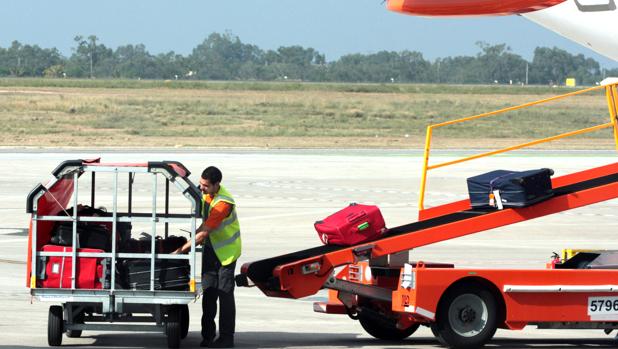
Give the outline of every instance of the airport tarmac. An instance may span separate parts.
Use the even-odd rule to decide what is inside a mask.
[[[422,156],[418,151],[394,150],[153,150],[111,150],[99,151],[24,150],[0,149],[0,243],[0,348],[47,348],[47,309],[50,304],[32,300],[26,287],[26,259],[28,216],[25,212],[26,196],[37,183],[47,181],[52,170],[63,160],[102,157],[104,162],[138,162],[160,160],[181,160],[193,173],[192,178],[196,183],[201,170],[208,165],[218,166],[224,173],[223,182],[236,198],[243,239],[243,255],[238,264],[320,245],[312,223],[354,202],[378,204],[389,227],[405,224],[416,220]],[[543,268],[553,253],[565,248],[617,249],[618,202],[614,200],[417,249],[411,253],[411,259],[454,263],[458,266]],[[429,329],[423,328],[403,342],[381,342],[367,335],[358,323],[343,315],[326,315],[312,312],[312,302],[325,299],[325,292],[302,300],[268,298],[255,288],[240,288],[236,290],[237,308],[237,347],[258,348],[301,348],[322,347],[345,348],[439,348]],[[513,155],[476,160],[430,172],[425,205],[431,206],[466,198],[466,177],[497,169],[519,170],[546,167],[554,169],[557,176],[614,162],[618,159],[613,152],[519,152]],[[499,331],[489,347],[506,348],[537,348],[616,347],[614,337],[599,330],[540,330],[528,327],[522,331]],[[134,348],[167,347],[163,334],[85,332],[82,338],[63,338],[63,345],[74,347],[103,348]],[[191,317],[190,334],[181,347],[199,346],[201,306],[199,302],[190,305]],[[437,152],[431,163],[451,160],[464,154],[452,152]],[[138,192],[143,203],[150,199],[146,192]]]

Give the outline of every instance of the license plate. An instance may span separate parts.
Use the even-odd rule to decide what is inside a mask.
[[[597,318],[600,319],[618,319],[618,297],[588,297],[588,315],[593,319]]]

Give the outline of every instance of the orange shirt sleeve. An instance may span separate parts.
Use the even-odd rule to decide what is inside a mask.
[[[233,206],[226,202],[221,201],[212,208],[208,217],[204,223],[207,228],[212,231],[217,228],[226,217],[231,213]]]

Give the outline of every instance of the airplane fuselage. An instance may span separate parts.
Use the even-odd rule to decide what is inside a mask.
[[[388,0],[388,8],[393,11],[422,16],[472,16],[505,15],[520,15],[542,26],[618,62],[618,11],[616,5],[616,0],[466,0]]]

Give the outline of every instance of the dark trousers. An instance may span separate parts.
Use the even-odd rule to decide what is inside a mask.
[[[205,339],[209,339],[214,338],[216,331],[215,317],[217,313],[217,302],[218,300],[220,305],[219,328],[220,337],[225,338],[233,337],[235,330],[235,314],[236,316],[235,300],[233,290],[230,292],[225,292],[216,288],[210,288],[204,290],[202,306],[203,313],[202,318],[202,337]]]
[[[236,261],[230,264],[223,267],[217,258],[208,238],[203,251],[202,279],[203,295],[202,308],[203,312],[202,319],[202,337],[207,340],[215,337],[216,333],[216,329],[215,318],[217,314],[217,302],[219,302],[219,333],[222,338],[228,338],[233,337],[235,330],[235,321],[236,311],[234,293],[235,284],[234,276]]]

